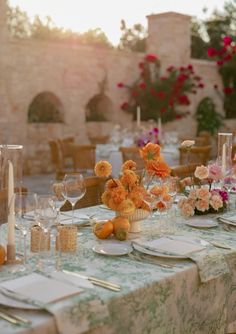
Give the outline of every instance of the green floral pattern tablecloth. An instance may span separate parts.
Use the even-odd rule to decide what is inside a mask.
[[[91,228],[82,228],[83,235],[78,236],[78,253],[70,256],[63,256],[62,261],[63,268],[91,275],[117,283],[122,286],[121,292],[114,292],[101,288],[87,289],[79,295],[48,306],[48,308],[56,317],[43,312],[23,311],[19,309],[18,313],[33,320],[32,328],[15,327],[0,319],[0,334],[17,333],[52,334],[56,333],[65,334],[101,334],[124,334],[128,333],[141,334],[220,334],[226,333],[228,324],[236,319],[236,250],[236,232],[232,231],[228,232],[223,230],[221,226],[206,230],[196,229],[186,226],[181,218],[177,218],[178,233],[191,233],[206,240],[218,240],[231,246],[232,250],[226,250],[209,246],[206,252],[217,251],[227,265],[228,271],[204,283],[200,280],[197,266],[190,260],[169,261],[161,259],[163,263],[170,263],[175,265],[169,269],[154,264],[132,260],[128,256],[114,257],[103,256],[92,252],[92,245],[98,241],[91,232]],[[100,218],[110,217],[113,213],[97,207],[80,210],[84,213],[95,214]],[[154,218],[141,223],[143,228],[142,236],[149,235],[159,218]],[[0,275],[0,281],[12,278],[12,274],[7,273],[7,267],[1,268]],[[32,264],[37,258],[32,258]]]

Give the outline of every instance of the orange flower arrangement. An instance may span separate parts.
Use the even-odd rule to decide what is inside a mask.
[[[136,162],[129,160],[122,165],[122,175],[118,178],[112,178],[107,181],[105,186],[105,190],[102,196],[102,202],[111,209],[125,215],[133,214],[136,209],[141,209],[149,211],[151,210],[145,199],[147,198],[147,189],[143,186],[141,177],[136,172]],[[157,176],[160,178],[164,178],[170,175],[170,169],[161,155],[161,149],[158,144],[148,143],[147,145],[140,149],[140,155],[145,164],[145,172],[152,176]],[[100,177],[109,177],[112,173],[112,167],[110,163],[106,161],[99,161],[94,168],[95,174]],[[168,192],[165,192],[167,197]]]

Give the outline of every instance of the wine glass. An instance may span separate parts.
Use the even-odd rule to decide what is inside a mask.
[[[78,200],[82,199],[86,192],[86,188],[84,178],[82,174],[78,173],[70,173],[66,174],[63,180],[63,184],[64,186],[62,190],[63,190],[63,196],[71,203],[73,215],[72,216],[72,225],[74,222],[74,211],[75,205]]]
[[[28,193],[15,193],[14,196],[14,206],[16,222],[16,226],[19,230],[21,234],[23,237],[24,242],[23,247],[24,261],[24,265],[27,264],[27,237],[29,233],[30,229],[35,222],[35,213],[34,215],[36,204],[36,193],[30,193],[26,192]]]
[[[50,183],[51,187],[51,190],[54,197],[55,195],[55,203],[58,215],[58,218],[60,224],[60,210],[63,205],[64,204],[66,200],[63,194],[64,186],[64,185],[62,181],[54,180]]]
[[[55,269],[54,253],[57,230],[58,220],[58,212],[56,206],[56,197],[51,195],[37,195],[36,200],[36,211],[35,209],[37,220],[39,225],[42,229],[45,234],[49,236],[52,243],[50,249],[52,249],[51,255],[51,259],[47,259],[47,267],[51,266]]]

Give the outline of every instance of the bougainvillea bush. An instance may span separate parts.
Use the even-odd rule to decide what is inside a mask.
[[[221,75],[223,84],[223,92],[220,92],[218,86],[215,84],[215,88],[222,97],[224,102],[224,108],[226,112],[226,118],[236,118],[236,47],[230,36],[225,36],[222,41],[222,47],[218,50],[214,48],[208,48],[208,56],[216,60],[220,75]]]
[[[198,89],[204,88],[204,85],[200,76],[196,75],[191,64],[185,67],[179,67],[169,66],[162,76],[160,72],[160,62],[156,55],[152,54],[147,54],[139,64],[139,75],[136,81],[130,85],[121,82],[116,85],[122,89],[126,89],[128,93],[128,100],[123,102],[121,106],[121,109],[132,114],[134,120],[136,117],[136,110],[139,105],[141,109],[141,119],[144,120],[152,119],[157,120],[158,117],[161,117],[163,122],[171,121],[175,119],[180,119],[188,114],[188,111],[181,111],[181,106],[189,106],[190,104],[189,94],[196,94]]]

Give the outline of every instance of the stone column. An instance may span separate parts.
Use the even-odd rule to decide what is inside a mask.
[[[147,49],[147,53],[153,53],[157,55],[161,62],[162,68],[172,65],[179,66],[184,66],[189,64],[191,55],[190,53],[191,51],[191,28],[190,26],[191,22],[191,18],[190,16],[172,12],[165,12],[167,13],[157,14],[147,16],[148,22],[148,30]]]

